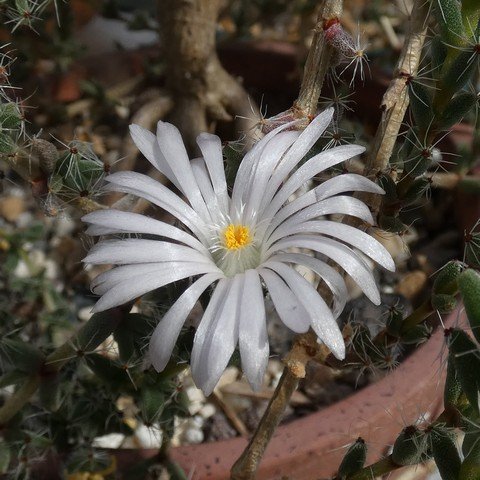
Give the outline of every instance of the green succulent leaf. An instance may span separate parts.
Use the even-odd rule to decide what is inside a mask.
[[[455,435],[451,435],[450,432],[443,428],[435,427],[430,433],[433,457],[441,475],[442,480],[458,480],[461,465],[461,461],[459,453],[455,443]]]
[[[424,432],[413,426],[407,426],[402,431],[395,441],[392,452],[392,460],[398,465],[413,465],[421,462],[425,459],[428,446],[427,437]]]
[[[459,276],[458,281],[459,288],[462,298],[467,316],[473,333],[476,339],[480,342],[480,274],[472,269],[467,269]]]
[[[464,331],[460,329],[454,328],[447,332],[449,351],[454,357],[454,362],[456,371],[463,390],[470,404],[477,414],[479,413],[480,376],[480,356],[478,347]]]
[[[448,103],[443,112],[439,121],[439,127],[444,128],[448,128],[461,121],[466,114],[471,110],[472,110],[477,103],[478,99],[475,93],[463,92],[458,94]]]
[[[456,260],[454,260],[447,263],[439,272],[436,277],[434,281],[433,288],[433,293],[436,294],[453,295],[457,293],[458,289],[458,278],[465,268],[463,263]]]
[[[3,338],[0,342],[0,361],[11,368],[30,375],[35,372],[38,372],[42,367],[46,358],[41,351],[36,347],[23,341],[9,338]]]
[[[444,42],[450,45],[459,46],[461,39],[465,37],[465,29],[463,23],[460,1],[454,0],[434,0],[433,4],[436,19],[440,27],[442,38]]]
[[[338,476],[342,479],[346,478],[351,474],[362,468],[365,464],[367,452],[367,446],[365,442],[362,438],[358,438],[349,448],[341,462],[338,472]]]

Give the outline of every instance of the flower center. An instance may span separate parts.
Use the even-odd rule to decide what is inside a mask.
[[[238,225],[230,224],[224,229],[223,234],[224,245],[228,250],[235,251],[241,249],[248,245],[252,242],[252,238],[249,227],[242,225]]]

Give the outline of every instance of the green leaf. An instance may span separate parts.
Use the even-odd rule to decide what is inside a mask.
[[[95,374],[99,379],[108,384],[113,388],[118,388],[128,380],[128,376],[125,371],[121,369],[117,366],[108,358],[96,353],[93,353],[86,356],[86,362],[88,366]]]
[[[10,448],[4,440],[2,440],[4,439],[0,440],[0,474],[5,474],[7,473],[11,458],[11,453]]]
[[[412,81],[408,83],[408,88],[411,110],[415,121],[415,125],[419,127],[423,131],[428,131],[433,119],[433,97],[428,87],[416,81]]]
[[[15,385],[23,381],[26,377],[25,372],[22,372],[18,370],[12,370],[0,376],[0,388],[4,388],[11,385]]]
[[[430,45],[430,51],[431,61],[433,72],[434,77],[438,77],[438,75],[445,61],[447,53],[447,48],[442,40],[442,37],[439,35],[435,35],[432,39]]]
[[[391,308],[389,312],[386,322],[386,326],[387,332],[391,335],[395,337],[399,337],[402,324],[403,320],[403,313],[395,308]]]
[[[456,260],[454,260],[449,262],[440,270],[435,279],[433,285],[433,294],[442,294],[453,295],[457,293],[458,289],[458,278],[465,268],[463,263]]]
[[[460,382],[455,368],[454,357],[452,354],[449,354],[448,358],[446,379],[444,391],[444,405],[447,406],[452,405],[456,406],[459,400],[462,393],[462,387]]]
[[[47,357],[47,364],[59,369],[72,357],[81,356],[86,352],[94,350],[111,335],[123,319],[124,314],[121,309],[117,308],[93,315],[80,329],[72,339]]]
[[[473,333],[476,339],[480,342],[480,274],[472,269],[467,269],[458,277],[458,284],[468,319]]]
[[[459,480],[478,480],[480,477],[480,441],[478,441],[478,427],[476,432],[477,441],[473,443],[461,466],[459,476]]]
[[[479,55],[474,52],[468,50],[464,50],[459,52],[449,66],[447,71],[443,74],[442,79],[443,87],[452,92],[458,92],[472,79],[474,74],[477,70]]]
[[[402,199],[403,204],[409,204],[421,199],[424,195],[429,189],[431,185],[431,179],[424,176],[414,180],[407,190]]]
[[[422,462],[425,458],[427,447],[427,437],[423,431],[421,431],[414,426],[406,426],[395,441],[392,452],[392,460],[398,465],[413,465]]]
[[[150,425],[159,419],[165,407],[165,396],[162,390],[155,386],[142,386],[140,406],[142,413],[143,420],[146,425]]]
[[[431,300],[433,308],[442,314],[446,314],[452,312],[456,308],[457,302],[455,296],[446,294],[433,294]]]
[[[45,357],[41,351],[37,347],[25,342],[8,338],[3,338],[0,342],[0,360],[10,367],[24,373],[31,375],[31,374],[40,370],[44,364]]]
[[[435,427],[430,433],[433,457],[441,475],[442,480],[458,480],[461,463],[460,456],[454,440],[455,435],[452,436],[445,428]]]
[[[338,476],[343,479],[347,478],[351,474],[362,468],[365,464],[367,452],[367,446],[364,440],[359,437],[349,448],[347,452],[342,460],[338,472]]]
[[[466,114],[476,105],[478,100],[476,94],[468,92],[463,92],[456,95],[446,106],[439,120],[439,128],[449,128],[461,121]]]
[[[447,334],[448,344],[450,353],[454,355],[454,362],[460,383],[465,394],[470,404],[477,414],[479,413],[480,371],[480,353],[477,346],[463,330],[455,328],[446,332]]]
[[[456,0],[434,0],[434,8],[435,16],[440,27],[442,38],[444,42],[450,45],[457,46],[461,46],[461,39],[466,37],[465,31],[463,23],[460,3]]]
[[[56,372],[49,373],[40,377],[39,393],[39,397],[42,407],[49,411],[53,412],[57,411],[60,406],[61,402],[60,378],[60,374]]]

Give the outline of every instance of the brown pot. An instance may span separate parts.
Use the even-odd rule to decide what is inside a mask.
[[[375,462],[384,455],[403,427],[423,419],[435,418],[443,409],[443,395],[444,373],[440,359],[445,349],[443,330],[438,328],[429,341],[413,353],[396,369],[382,379],[345,399],[322,410],[278,428],[261,463],[258,475],[259,480],[279,480],[286,477],[298,480],[308,480],[334,476],[349,443],[360,436],[365,439],[369,448],[367,463]],[[172,458],[182,466],[186,473],[194,472],[194,479],[223,480],[229,478],[229,470],[248,442],[242,437],[213,443],[174,448],[171,452]],[[456,324],[461,314],[458,310],[450,314],[445,323],[448,327]]]

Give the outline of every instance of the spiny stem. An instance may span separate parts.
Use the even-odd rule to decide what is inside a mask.
[[[302,116],[314,115],[317,109],[318,100],[320,95],[326,73],[330,65],[330,61],[333,50],[327,43],[324,38],[324,32],[323,25],[329,20],[341,17],[343,6],[343,0],[326,0],[320,10],[314,31],[314,35],[305,66],[302,82],[298,98],[294,105],[294,110],[298,110]]]
[[[316,335],[310,332],[298,336],[291,350],[284,359],[285,367],[277,387],[261,420],[254,434],[247,447],[231,469],[231,480],[249,480],[255,478],[255,474],[265,450],[289,403],[291,398],[297,387],[300,379],[306,376],[306,366],[309,361],[314,359],[323,362],[330,351],[318,344]]]
[[[395,77],[391,82],[383,98],[381,106],[383,110],[382,118],[374,139],[373,147],[368,158],[365,170],[366,175],[372,177],[378,172],[385,170],[389,163],[409,102],[407,90],[407,75],[413,75],[417,72],[425,39],[427,27],[427,19],[429,11],[429,1],[423,0],[415,0],[411,12],[408,32],[398,62],[395,73]],[[369,202],[374,210],[378,211],[382,199],[377,195],[369,195]]]
[[[267,446],[287,407],[291,397],[298,385],[300,378],[296,376],[287,368],[285,368],[276,389],[264,414],[254,434],[247,447],[233,466],[231,472],[231,480],[247,480],[254,479],[259,464]]]
[[[402,324],[401,329],[401,333],[405,333],[409,330],[415,326],[419,324],[429,317],[434,311],[434,310],[429,299],[421,305],[411,314],[405,318]]]

